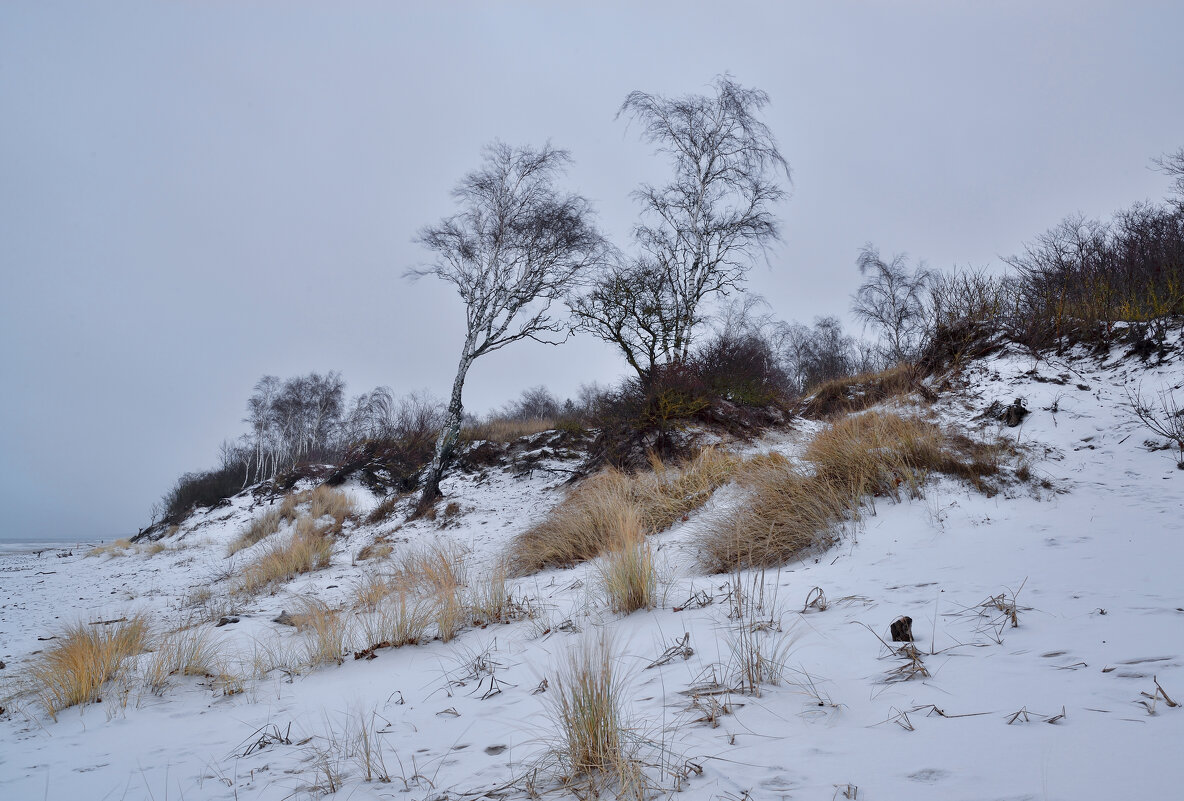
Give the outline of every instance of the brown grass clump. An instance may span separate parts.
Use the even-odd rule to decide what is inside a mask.
[[[845,520],[858,520],[863,506],[879,497],[919,497],[923,483],[931,473],[945,473],[968,481],[983,491],[994,491],[983,479],[1000,472],[999,446],[977,442],[962,434],[945,432],[938,425],[920,418],[873,411],[844,418],[818,434],[808,447],[801,465],[772,457],[748,462],[736,480],[748,493],[747,499],[713,521],[712,528],[699,537],[701,565],[711,573],[729,572],[746,567],[765,567],[783,564],[812,549],[832,544],[835,526]]]
[[[424,598],[414,596],[404,590],[398,590],[393,594],[383,598],[372,613],[359,615],[358,622],[361,635],[366,642],[367,650],[383,647],[398,647],[417,644],[426,638],[427,631],[433,621],[435,611],[432,603]]]
[[[469,597],[469,610],[472,622],[477,625],[489,623],[506,623],[530,614],[526,605],[514,599],[511,585],[508,580],[510,568],[504,559],[498,559],[488,571],[483,574],[470,586]]]
[[[355,510],[354,502],[345,492],[325,485],[321,485],[308,492],[309,510],[309,516],[316,521],[327,516],[333,519],[335,528],[334,533],[340,530],[344,520]]]
[[[802,416],[814,419],[821,419],[840,414],[847,414],[863,410],[889,399],[916,392],[933,397],[920,383],[921,373],[916,366],[909,364],[900,364],[878,372],[833,379],[813,388],[801,411]]]
[[[88,551],[85,555],[87,557],[95,557],[106,554],[114,557],[125,556],[127,551],[133,547],[129,538],[121,538],[112,542],[97,546]]]
[[[652,462],[652,471],[630,475],[612,468],[604,470],[581,483],[537,525],[516,537],[510,547],[509,558],[512,572],[519,575],[551,567],[566,567],[594,558],[622,541],[621,521],[636,519],[646,535],[665,529],[705,503],[716,489],[730,477],[737,463],[736,458],[713,448],[706,448],[697,457],[679,466],[670,466],[655,458]]]
[[[622,684],[616,669],[611,641],[602,635],[598,640],[587,639],[569,652],[555,679],[553,694],[549,694],[551,716],[559,734],[552,750],[562,781],[569,786],[582,779],[589,784],[591,798],[600,794],[595,789],[602,783],[616,785],[617,796],[644,797],[641,791],[645,781],[640,766],[632,752],[629,726],[624,717],[622,705]]]
[[[407,494],[396,492],[385,497],[366,517],[366,522],[372,525],[384,522],[390,518],[396,511],[400,503],[407,498]]]
[[[278,509],[272,509],[254,518],[245,530],[229,544],[227,556],[231,556],[239,551],[249,547],[276,533],[284,522],[299,523],[304,520],[320,521],[325,517],[332,518],[333,523],[322,527],[326,533],[340,533],[345,519],[355,510],[353,502],[346,493],[322,484],[312,490],[287,494]]]
[[[144,685],[155,695],[162,695],[172,676],[213,676],[219,673],[221,642],[213,638],[208,630],[192,628],[166,634],[157,645],[143,672]]]
[[[621,517],[616,526],[619,539],[606,554],[600,567],[600,577],[613,612],[628,614],[641,609],[651,609],[655,603],[657,576],[652,552],[635,510],[626,506],[621,509]]]
[[[286,581],[300,574],[327,567],[331,559],[332,542],[325,527],[312,518],[301,518],[297,523],[295,532],[286,540],[275,544],[246,566],[234,592],[238,594],[254,594],[276,581]]]
[[[439,637],[446,642],[452,639],[467,621],[467,606],[464,595],[467,582],[467,551],[452,541],[440,539],[425,545],[405,551],[396,558],[397,567],[393,579],[396,586],[408,593],[424,596],[431,606]]]
[[[297,610],[292,616],[292,624],[305,635],[304,647],[306,664],[311,667],[332,663],[340,664],[346,648],[346,623],[340,612],[319,599],[312,597],[304,597],[299,600]]]
[[[886,495],[898,499],[902,486],[915,495],[926,474],[943,467],[945,437],[937,425],[919,418],[873,411],[844,418],[818,434],[807,448],[804,458],[812,464],[818,477],[833,487],[840,494],[850,499]]]
[[[34,692],[49,715],[56,720],[57,712],[72,706],[100,700],[100,690],[107,682],[117,678],[129,670],[128,659],[146,650],[149,636],[149,623],[143,615],[135,615],[113,624],[104,625],[76,623],[66,628],[49,649],[39,655],[29,671]]]
[[[282,521],[281,510],[274,509],[254,518],[245,530],[227,546],[227,556],[232,556],[237,552],[253,545],[278,531]]]
[[[524,437],[555,429],[561,424],[558,420],[551,418],[540,418],[520,420],[496,418],[463,429],[461,433],[462,440],[468,442],[485,441],[508,443]]]

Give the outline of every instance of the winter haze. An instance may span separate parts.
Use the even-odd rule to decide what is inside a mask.
[[[623,246],[636,212],[628,193],[643,179],[661,179],[666,165],[614,113],[631,89],[674,95],[705,91],[720,72],[771,94],[767,119],[794,171],[793,193],[781,210],[785,240],[749,282],[784,320],[844,313],[859,278],[853,260],[864,241],[925,259],[932,266],[991,265],[1072,211],[1098,217],[1133,201],[1163,197],[1167,181],[1149,169],[1149,158],[1184,145],[1184,7],[1177,3],[1010,2],[652,3],[60,3],[38,0],[0,5],[0,499],[7,513],[0,537],[91,538],[133,533],[179,473],[213,466],[221,440],[240,434],[246,398],[259,376],[340,370],[353,394],[380,385],[447,393],[461,338],[461,305],[449,287],[400,277],[427,256],[411,240],[419,227],[452,212],[449,190],[491,139],[567,147],[576,159],[567,184],[593,198],[605,229]],[[597,341],[577,337],[559,350],[525,342],[478,361],[469,377],[465,405],[478,413],[502,404],[528,386],[544,383],[562,397],[586,381],[611,381],[624,371],[618,356]]]

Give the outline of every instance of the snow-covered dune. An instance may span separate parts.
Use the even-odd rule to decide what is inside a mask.
[[[146,546],[112,555],[0,554],[0,775],[0,799],[278,799],[317,796],[333,787],[341,798],[518,797],[557,790],[546,754],[558,735],[547,706],[567,652],[601,631],[610,634],[640,757],[656,786],[680,789],[687,798],[1066,799],[1177,798],[1183,786],[1184,703],[1184,472],[1131,417],[1127,389],[1142,385],[1145,395],[1184,384],[1181,362],[1143,363],[1115,351],[1105,360],[1082,353],[1038,360],[1012,351],[970,364],[931,409],[942,421],[1013,438],[1031,475],[990,498],[951,479],[933,479],[920,499],[894,504],[882,499],[827,552],[758,576],[706,576],[695,568],[694,539],[720,509],[743,498],[727,486],[705,508],[652,539],[664,578],[660,608],[621,616],[609,611],[594,563],[519,579],[514,591],[535,613],[514,623],[469,627],[451,641],[376,650],[374,657],[306,670],[275,669],[233,687],[205,678],[176,678],[162,695],[133,682],[105,690],[101,702],[65,709],[53,721],[32,696],[20,694],[26,667],[68,622],[111,621],[141,611],[159,631],[197,623],[219,641],[228,664],[251,665],[261,650],[297,649],[306,635],[271,620],[309,594],[345,606],[373,564],[353,557],[381,533],[395,546],[444,536],[468,549],[471,576],[490,566],[508,543],[562,497],[565,474],[546,461],[522,475],[497,469],[448,479],[443,490],[461,513],[447,520],[346,525],[328,569],[300,576],[274,593],[231,604],[229,582],[253,550],[225,557],[227,545],[262,508],[249,494],[191,519],[153,554]],[[754,693],[720,692],[736,633],[730,602],[737,579],[763,595],[764,643],[782,655],[783,679]],[[744,447],[796,454],[819,424],[803,424]],[[1018,397],[1032,413],[1015,429],[980,416],[994,402],[1009,404]],[[904,656],[889,644],[888,624],[902,614],[912,617],[916,654]],[[378,504],[363,488],[345,485],[363,513]],[[370,782],[360,746],[363,728],[372,740]],[[238,619],[220,627],[203,619],[222,610]]]

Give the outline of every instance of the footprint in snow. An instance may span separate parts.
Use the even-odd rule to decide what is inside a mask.
[[[949,775],[949,771],[938,769],[924,769],[908,775],[907,778],[914,781],[932,784],[944,779]]]

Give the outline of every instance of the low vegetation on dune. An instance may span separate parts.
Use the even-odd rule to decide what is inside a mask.
[[[652,469],[631,474],[614,468],[607,468],[580,483],[539,523],[516,537],[509,547],[509,560],[512,572],[520,575],[551,567],[565,567],[589,560],[617,547],[632,536],[632,527],[637,524],[645,535],[663,530],[706,503],[716,489],[728,480],[737,463],[736,458],[719,449],[705,448],[693,459],[678,465],[670,465],[656,458],[652,459]]]
[[[99,700],[102,686],[133,670],[133,658],[148,649],[150,629],[147,617],[137,615],[107,624],[78,622],[67,626],[56,638],[53,644],[35,659],[29,669],[29,676],[33,692],[49,715],[56,720],[57,713],[66,708]]]
[[[1000,472],[1004,445],[976,441],[963,434],[949,432],[921,417],[873,410],[845,417],[819,433],[808,446],[800,463],[773,456],[748,462],[735,478],[745,494],[744,500],[710,520],[698,538],[700,564],[708,573],[722,573],[744,568],[778,566],[810,550],[833,543],[839,523],[858,520],[863,510],[878,498],[919,497],[927,477],[936,472],[965,480],[984,492],[994,492],[987,480]]]

